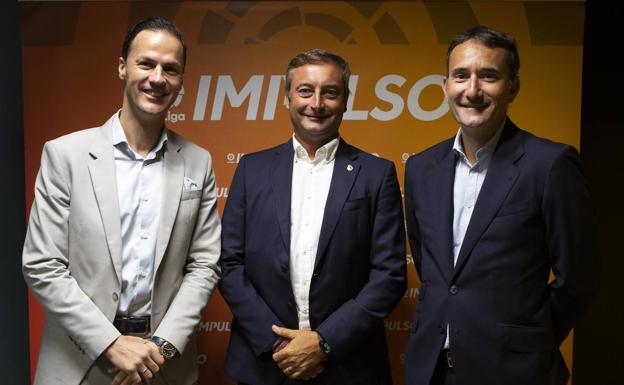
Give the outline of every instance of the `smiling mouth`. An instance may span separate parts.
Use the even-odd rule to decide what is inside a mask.
[[[309,115],[305,115],[305,117],[311,120],[316,121],[321,121],[326,119],[330,116],[319,116]]]
[[[166,97],[168,94],[165,92],[159,92],[152,90],[142,90],[142,92],[152,99],[160,99]]]
[[[477,110],[478,111],[482,111],[488,107],[490,105],[467,105],[461,104],[460,106],[461,108]]]

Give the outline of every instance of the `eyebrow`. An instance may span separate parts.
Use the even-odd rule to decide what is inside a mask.
[[[135,63],[139,63],[144,61],[152,63],[156,63],[157,61],[152,58],[148,56],[139,56],[135,59]],[[183,67],[182,63],[179,62],[174,60],[175,61],[168,61],[162,62],[162,66],[164,67],[171,66],[178,66],[181,68]]]
[[[477,73],[494,73],[498,74],[502,73],[502,71],[494,67],[484,67],[486,68],[482,68],[478,69]],[[450,73],[453,74],[465,72],[472,72],[466,67],[458,67],[451,70]]]

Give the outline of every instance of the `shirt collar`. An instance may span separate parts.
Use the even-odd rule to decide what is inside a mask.
[[[501,126],[484,146],[477,150],[476,155],[477,161],[474,166],[475,166],[490,156],[494,151],[498,143],[505,125],[506,119]],[[461,127],[460,127],[455,137],[453,148],[454,152],[467,161],[467,159],[463,149],[461,138]]]
[[[318,163],[324,160],[327,164],[328,163],[332,162],[335,158],[340,139],[337,137],[332,140],[321,147],[316,151],[314,160],[310,160],[306,150],[305,149],[296,138],[294,133],[292,139],[293,146],[295,153],[295,159],[308,161],[312,163]]]
[[[119,119],[120,110],[113,116],[112,127],[112,144],[116,147],[137,159],[142,159],[129,146],[124,130]],[[167,134],[167,129],[163,128],[157,145],[150,152],[145,159],[151,159],[156,157],[160,153],[166,149],[166,144],[168,139]]]

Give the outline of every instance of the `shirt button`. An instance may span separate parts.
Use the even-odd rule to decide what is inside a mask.
[[[149,239],[150,235],[149,233],[145,233],[141,235],[141,239],[145,240]]]
[[[115,292],[112,293],[112,298],[114,301],[118,301],[119,297],[119,295]]]

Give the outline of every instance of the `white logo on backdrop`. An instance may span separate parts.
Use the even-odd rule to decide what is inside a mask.
[[[245,120],[274,120],[280,91],[282,87],[284,76],[280,75],[265,75],[255,74],[250,77],[244,85],[237,87],[231,75],[200,75],[192,120],[196,121],[211,120],[216,121],[221,120],[227,104],[231,108],[239,108],[245,104],[247,105]],[[419,98],[422,92],[428,87],[443,87],[443,76],[436,74],[428,75],[423,77],[410,86],[406,100],[401,95],[390,90],[389,88],[403,88],[408,79],[398,74],[389,74],[380,78],[375,85],[374,94],[384,107],[375,106],[370,110],[354,110],[353,106],[357,96],[359,75],[351,75],[349,83],[350,94],[347,105],[347,110],[343,116],[343,120],[370,120],[387,121],[394,120],[407,111],[413,117],[422,121],[432,121],[440,118],[448,112],[449,108],[447,103],[442,97],[438,106],[431,110],[425,110],[420,104]],[[287,104],[286,96],[281,103]],[[268,84],[265,88],[265,79]],[[260,105],[263,100],[264,106]]]

